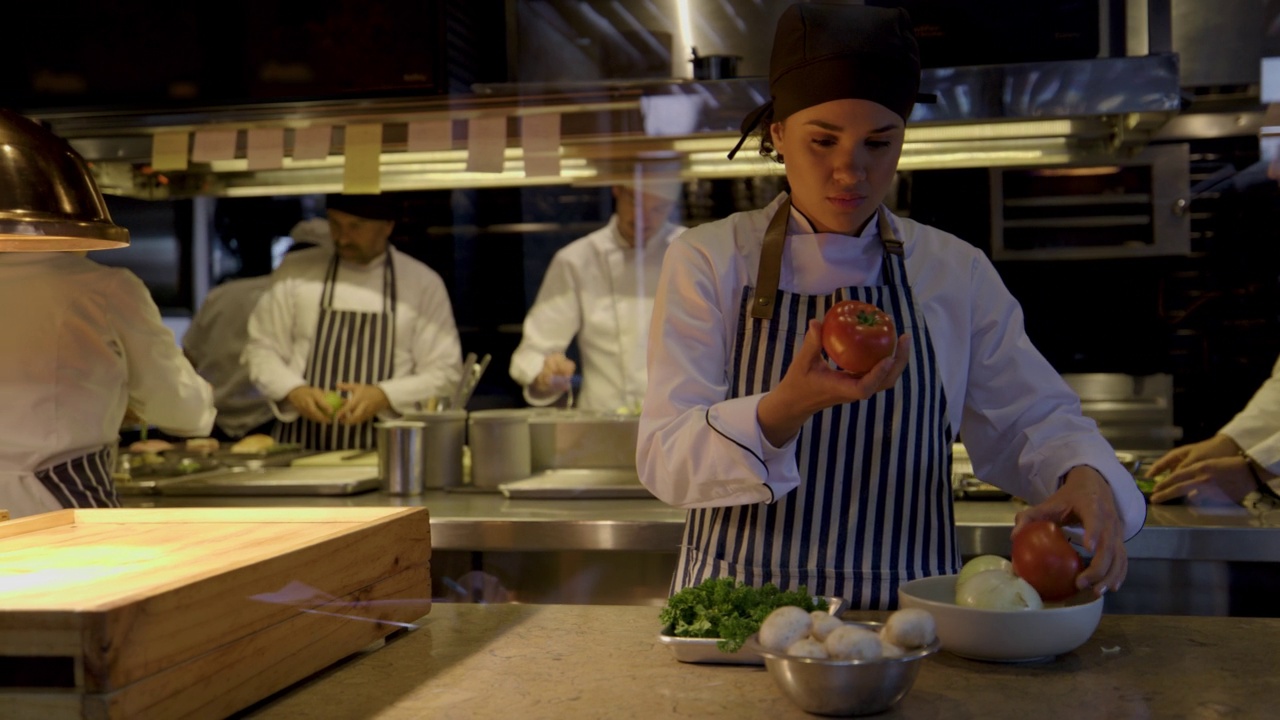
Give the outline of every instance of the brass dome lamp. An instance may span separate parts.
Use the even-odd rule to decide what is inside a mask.
[[[26,116],[0,108],[0,252],[88,251],[125,247],[129,244],[129,231],[113,223],[103,198],[83,158],[66,142]]]

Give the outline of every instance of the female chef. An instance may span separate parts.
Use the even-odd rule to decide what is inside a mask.
[[[658,288],[649,344],[648,378],[636,457],[642,480],[657,497],[689,511],[673,590],[719,576],[843,597],[864,608],[893,608],[898,584],[915,578],[959,571],[950,479],[952,441],[961,431],[979,477],[1037,504],[1019,514],[1015,531],[1030,518],[1083,526],[1082,544],[1094,557],[1076,583],[1099,594],[1120,588],[1128,567],[1123,542],[1141,529],[1146,510],[1139,490],[1091,421],[1080,415],[1079,400],[1028,340],[1018,305],[981,252],[949,234],[893,215],[881,204],[893,180],[920,80],[918,49],[905,10],[809,3],[790,6],[779,19],[771,59],[770,100],[744,121],[744,135],[762,128],[762,152],[784,163],[790,189],[767,207],[697,227],[676,240],[668,251]],[[884,308],[901,332],[895,355],[859,378],[832,369],[821,354],[821,319],[830,306],[843,299],[858,299]]]

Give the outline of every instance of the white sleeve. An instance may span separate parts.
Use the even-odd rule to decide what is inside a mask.
[[[403,414],[419,409],[416,404],[434,396],[438,397],[451,396],[461,377],[461,346],[446,287],[441,279],[433,272],[427,271],[415,310],[417,315],[412,337],[396,340],[410,344],[413,365],[409,374],[394,377],[378,383],[396,412]]]
[[[530,395],[527,388],[542,371],[546,357],[566,350],[581,328],[582,320],[579,285],[571,264],[562,253],[557,253],[550,263],[536,298],[524,321],[521,342],[512,356],[509,372],[513,380],[525,388],[525,400],[535,405],[546,405],[555,401],[558,396],[539,398]]]
[[[731,331],[716,296],[716,272],[708,257],[690,244],[677,241],[668,249],[658,285],[648,347],[648,385],[639,426],[637,466],[643,484],[660,499],[672,506],[687,508],[725,506],[769,502],[798,487],[800,480],[794,453],[795,440],[778,449],[765,442],[755,413],[761,395],[729,399],[729,362],[725,339]]]
[[[1025,332],[1022,311],[986,257],[975,253],[971,265],[971,339],[969,371],[960,433],[972,459],[976,476],[1034,504],[1042,501],[1058,489],[1061,478],[1074,466],[1085,465],[1094,468],[1110,483],[1127,540],[1136,534],[1145,522],[1146,504],[1130,473],[1117,460],[1115,452],[1098,431],[1095,421],[1082,415],[1079,398],[1030,341]]]
[[[299,281],[286,277],[278,277],[260,298],[248,321],[248,338],[240,360],[246,366],[251,381],[271,402],[278,418],[284,421],[296,419],[296,412],[280,404],[293,389],[307,384],[302,374],[302,368],[292,367],[290,363],[292,351],[292,330],[295,314],[295,284]]]
[[[208,310],[211,301],[215,297],[212,291],[205,299],[204,303],[194,316],[191,324],[183,335],[182,348],[186,355],[194,363],[199,364],[201,357],[207,352],[211,325],[209,318],[211,314]]]
[[[142,281],[129,272],[120,272],[112,296],[114,306],[108,315],[123,347],[128,370],[129,405],[143,418],[168,434],[187,437],[208,435],[212,428],[216,412],[213,403],[212,387],[199,376],[181,352],[172,332],[163,323],[158,309]]]
[[[1220,430],[1221,434],[1227,435],[1259,462],[1269,466],[1273,463],[1255,454],[1253,448],[1265,443],[1280,431],[1280,360],[1278,360],[1271,375],[1260,387],[1244,408]],[[1264,455],[1274,455],[1273,462],[1280,462],[1280,448],[1272,450],[1258,449]]]

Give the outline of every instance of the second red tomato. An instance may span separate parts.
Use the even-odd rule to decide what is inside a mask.
[[[1054,602],[1066,599],[1077,592],[1075,582],[1083,567],[1082,559],[1068,541],[1057,524],[1049,521],[1034,521],[1026,524],[1012,539],[1012,563],[1015,574],[1028,582],[1040,595],[1045,602]]]
[[[894,322],[886,313],[874,305],[858,301],[846,300],[836,304],[824,315],[822,327],[822,344],[827,356],[843,370],[857,376],[864,375],[883,359],[894,355],[897,339]]]

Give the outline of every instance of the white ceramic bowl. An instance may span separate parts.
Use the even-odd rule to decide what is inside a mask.
[[[1064,606],[1035,610],[1009,611],[977,609],[955,605],[956,574],[918,579],[902,584],[898,591],[900,607],[924,609],[933,615],[942,649],[970,659],[1006,662],[1019,662],[1047,659],[1073,650],[1085,643],[1096,629],[1102,614],[1104,600],[1086,592],[1067,600]]]

